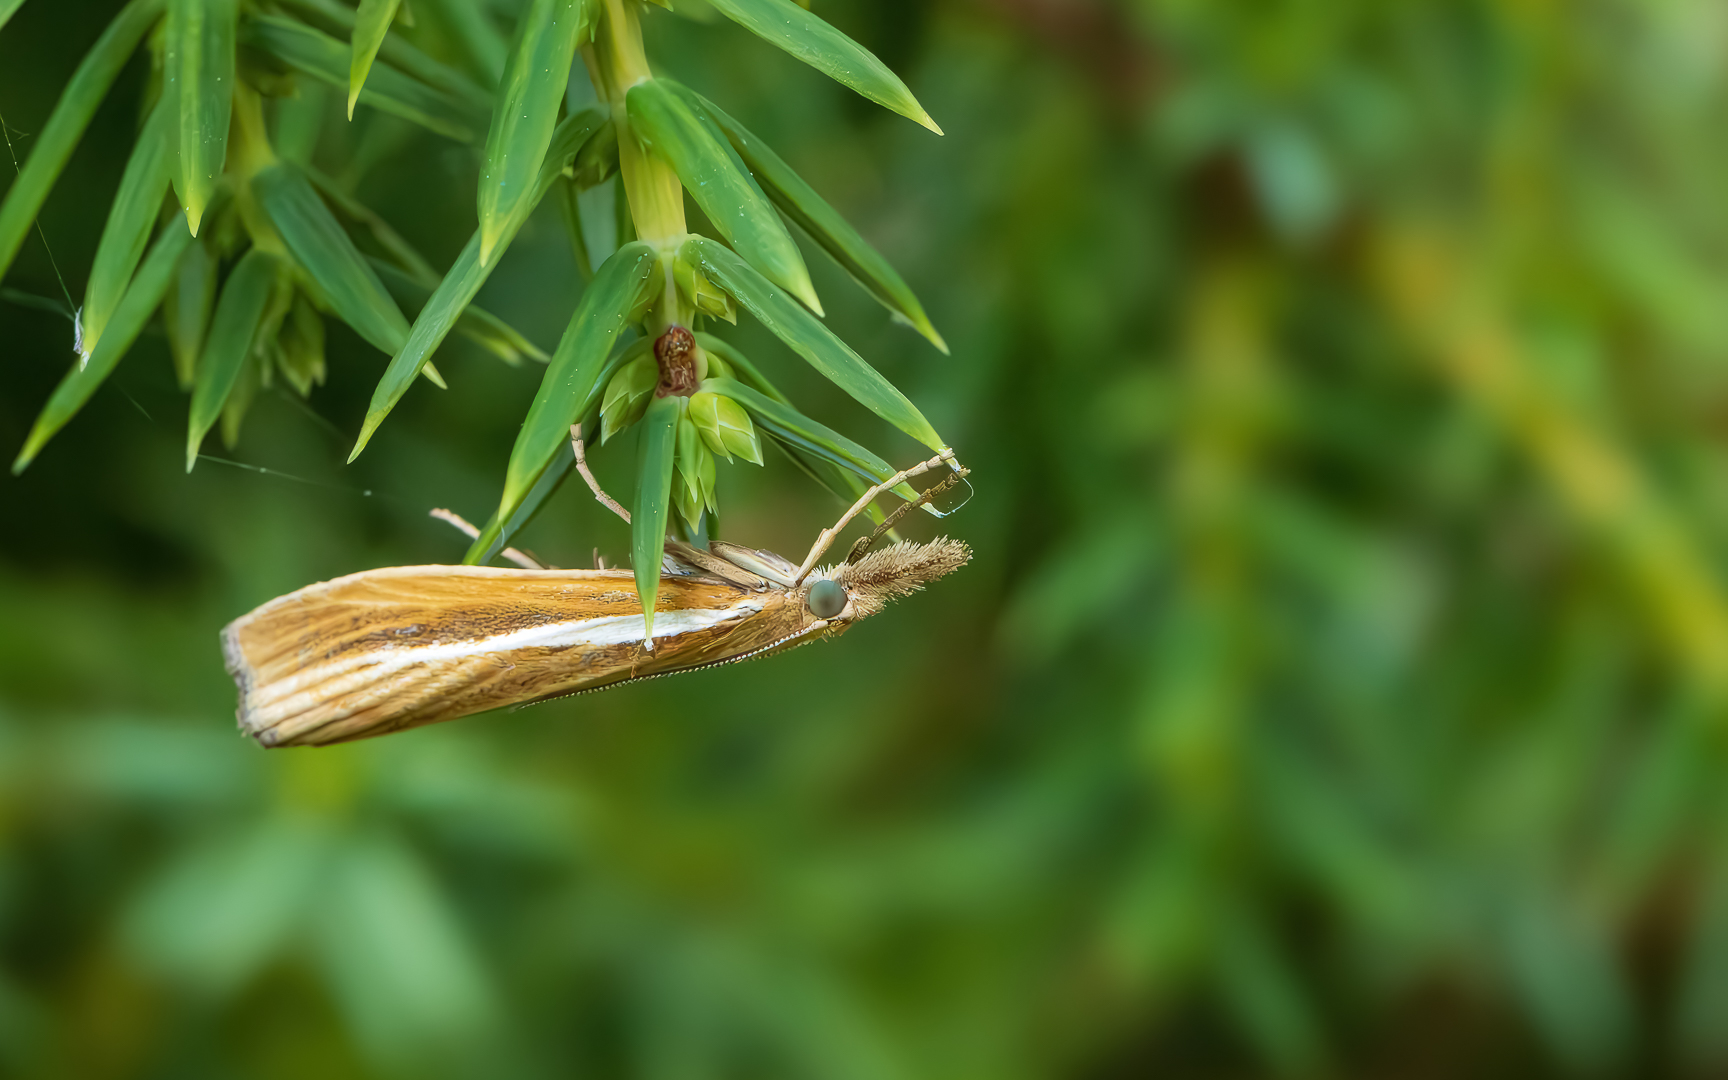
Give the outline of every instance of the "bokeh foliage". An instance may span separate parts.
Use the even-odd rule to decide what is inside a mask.
[[[1251,3],[826,0],[816,8],[902,72],[949,134],[938,141],[721,25],[648,18],[653,55],[764,137],[901,268],[954,352],[940,359],[807,250],[832,325],[920,404],[972,467],[980,494],[952,525],[980,554],[968,571],[827,648],[329,751],[264,755],[233,737],[214,629],[276,593],[365,566],[456,559],[459,543],[422,515],[436,504],[483,516],[537,374],[448,348],[452,394],[410,393],[358,462],[340,467],[380,369],[377,352],[333,325],[328,380],[304,409],[280,390],[260,398],[234,455],[271,473],[181,467],[181,412],[167,340],[151,337],[4,497],[12,526],[0,540],[0,1068],[23,1075],[354,1074],[886,1077],[1291,1074],[1715,1075],[1728,1058],[1728,826],[1722,744],[1728,651],[1722,439],[1727,162],[1721,161],[1728,30],[1700,0]],[[449,265],[474,228],[473,157],[364,110],[319,153],[435,263]],[[0,438],[18,444],[62,369],[72,324],[28,300],[60,292],[38,239],[8,280]],[[0,33],[0,102],[15,142],[33,129],[100,24],[51,4],[25,4]],[[68,278],[84,273],[140,115],[124,93],[102,109],[41,222]],[[581,278],[550,206],[529,222],[480,300],[543,347],[555,339]],[[795,554],[834,513],[768,468],[733,471],[727,535]],[[566,566],[625,554],[624,529],[566,489],[521,541]],[[788,390],[881,442],[888,430],[790,362]],[[736,336],[754,356],[777,348],[747,325]]]

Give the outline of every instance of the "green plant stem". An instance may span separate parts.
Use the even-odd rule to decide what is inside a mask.
[[[648,153],[631,131],[624,98],[630,88],[653,77],[646,58],[639,21],[634,6],[623,0],[604,0],[604,14],[592,45],[583,46],[584,59],[595,79],[597,93],[608,104],[618,135],[619,163],[623,189],[638,238],[653,245],[661,254],[662,294],[644,320],[647,332],[656,337],[672,325],[690,326],[695,310],[682,305],[673,278],[673,258],[687,231],[681,183],[670,165]]]

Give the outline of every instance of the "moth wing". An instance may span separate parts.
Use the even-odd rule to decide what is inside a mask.
[[[368,571],[308,587],[269,602],[223,629],[222,639],[228,670],[240,687],[239,726],[267,746],[322,744],[362,738],[616,682],[662,665],[658,656],[641,648],[642,611],[630,571],[536,571],[481,567],[421,566]],[[710,643],[762,607],[744,589],[707,579],[662,578],[655,625],[656,640],[689,634],[693,644]]]

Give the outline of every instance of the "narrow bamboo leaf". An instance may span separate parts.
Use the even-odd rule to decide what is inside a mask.
[[[778,438],[840,465],[873,482],[883,482],[897,471],[883,459],[861,445],[809,418],[790,406],[735,380],[711,378],[703,381],[702,389],[731,398],[746,408],[755,420]],[[893,491],[910,500],[918,497],[908,484],[902,484]]]
[[[483,266],[479,259],[480,236],[477,230],[413,323],[406,345],[394,356],[374,392],[363,427],[349,460],[354,460],[453,326],[498,262]],[[520,204],[499,242],[500,254],[565,166],[605,120],[598,109],[587,109],[566,118],[555,131],[533,198]]]
[[[86,357],[93,351],[146,248],[169,184],[168,162],[171,143],[167,125],[177,119],[171,105],[159,102],[142,130],[125,169],[96,252],[81,311],[83,352]]]
[[[3,28],[12,15],[21,7],[23,0],[0,0],[0,28]]]
[[[529,0],[497,94],[482,165],[478,194],[481,264],[490,264],[500,241],[521,204],[534,197],[537,180],[549,146],[568,82],[577,42],[577,34],[586,14],[586,0]]]
[[[477,140],[478,120],[476,113],[458,99],[390,67],[376,64],[360,94],[360,101],[457,141],[472,142]],[[276,16],[250,16],[241,28],[241,41],[320,81],[346,90],[349,78],[349,51],[341,41],[296,21]]]
[[[869,485],[849,467],[844,468],[825,457],[817,456],[779,438],[769,431],[770,440],[797,468],[848,505],[862,495]],[[717,357],[734,370],[736,379],[773,400],[790,407],[790,399],[745,356],[729,343],[710,334],[696,332],[697,341],[712,358]],[[873,502],[867,510],[870,517],[879,524],[886,515]]]
[[[939,135],[941,131],[901,79],[868,50],[814,14],[790,0],[709,0],[713,7],[748,30],[878,104],[911,119]]]
[[[562,177],[555,185],[554,199],[564,223],[573,258],[579,275],[584,283],[591,281],[594,271],[588,247],[580,203],[580,188],[574,181]]]
[[[396,15],[401,0],[360,0],[352,35],[347,116],[352,121],[355,106],[372,64]]]
[[[245,359],[233,387],[224,402],[219,417],[218,431],[223,447],[231,451],[237,444],[243,420],[262,386],[262,375],[266,368],[265,363],[255,351]]]
[[[405,74],[456,99],[465,107],[484,113],[491,108],[491,92],[458,70],[431,57],[401,37],[384,35],[376,57]],[[337,0],[282,0],[280,7],[300,15],[313,25],[337,38],[352,38],[358,25],[358,12]],[[405,12],[407,8],[405,1],[399,10]]]
[[[164,319],[178,386],[185,391],[192,390],[198,360],[213,307],[218,266],[206,243],[201,241],[187,246],[174,272],[163,300]]]
[[[560,444],[568,439],[569,428],[596,402],[607,384],[602,377],[619,338],[643,302],[653,295],[656,254],[651,246],[637,242],[620,250],[598,270],[594,281],[583,294],[546,371],[513,447],[498,515],[501,521],[509,518],[551,460]]]
[[[186,462],[188,473],[193,467],[204,436],[217,420],[252,351],[252,342],[276,284],[278,260],[254,248],[241,259],[222,289],[200,359],[191,403]]]
[[[235,47],[238,0],[168,0],[163,78],[165,99],[178,101],[178,164],[172,178],[192,234],[196,237],[204,212],[225,163],[235,78]]]
[[[817,370],[873,412],[932,449],[945,449],[945,444],[919,410],[872,367],[813,316],[726,247],[710,238],[691,236],[682,249],[685,257],[695,260],[710,277]]]
[[[410,326],[374,271],[303,174],[292,164],[284,162],[266,169],[252,179],[252,189],[296,261],[322,290],[332,310],[371,344],[393,356],[407,341]]]
[[[798,298],[819,315],[822,309],[800,252],[769,201],[725,137],[670,86],[661,80],[650,80],[630,88],[625,98],[632,129],[651,151],[671,164],[684,186],[734,249],[764,276]]]
[[[673,478],[677,431],[685,399],[676,395],[654,399],[641,423],[637,478],[632,516],[632,555],[634,575],[645,621],[644,640],[651,643]]]
[[[470,67],[488,87],[494,87],[499,83],[508,55],[508,42],[488,18],[483,7],[468,0],[430,0],[452,29],[453,44],[467,55]]]
[[[694,335],[699,345],[707,352],[718,357],[739,372],[741,381],[778,402],[790,406],[791,402],[752,362],[728,342],[713,335],[698,331]]]
[[[132,0],[114,19],[80,63],[34,141],[34,147],[0,204],[0,277],[4,277],[39,210],[112,83],[163,9],[163,0]]]
[[[705,114],[725,136],[771,200],[843,267],[861,286],[903,321],[909,324],[945,354],[949,351],[940,334],[935,330],[917,297],[888,261],[849,223],[764,142],[713,103],[678,84],[670,84]]]
[[[81,358],[59,384],[36,421],[11,469],[18,474],[35,458],[47,441],[76,414],[122,359],[160,303],[184,251],[195,244],[187,230],[169,226],[159,236],[109,318],[102,339],[86,361]]]
[[[441,277],[423,255],[402,237],[379,215],[343,190],[337,182],[314,167],[302,165],[302,169],[321,195],[337,212],[365,228],[372,238],[402,270],[429,289],[436,287]]]
[[[550,356],[501,318],[472,303],[459,315],[454,330],[514,367],[526,356],[545,364]],[[416,311],[422,310],[433,290],[404,270],[383,259],[369,257],[368,262],[394,297],[403,304]]]
[[[288,318],[282,329],[280,338],[279,363],[283,376],[301,397],[306,397],[314,384],[322,385],[326,375],[325,334],[323,320],[304,295],[296,295]]]

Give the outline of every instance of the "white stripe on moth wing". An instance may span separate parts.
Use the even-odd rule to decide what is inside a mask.
[[[390,645],[350,655],[329,663],[316,664],[255,689],[248,704],[255,710],[277,713],[290,704],[286,699],[316,690],[316,700],[328,700],[402,668],[528,648],[601,647],[641,641],[643,615],[634,613],[569,622],[551,623],[484,638],[428,645]],[[656,613],[654,638],[665,639],[704,629],[762,611],[761,601],[748,598],[724,609],[681,609]]]

